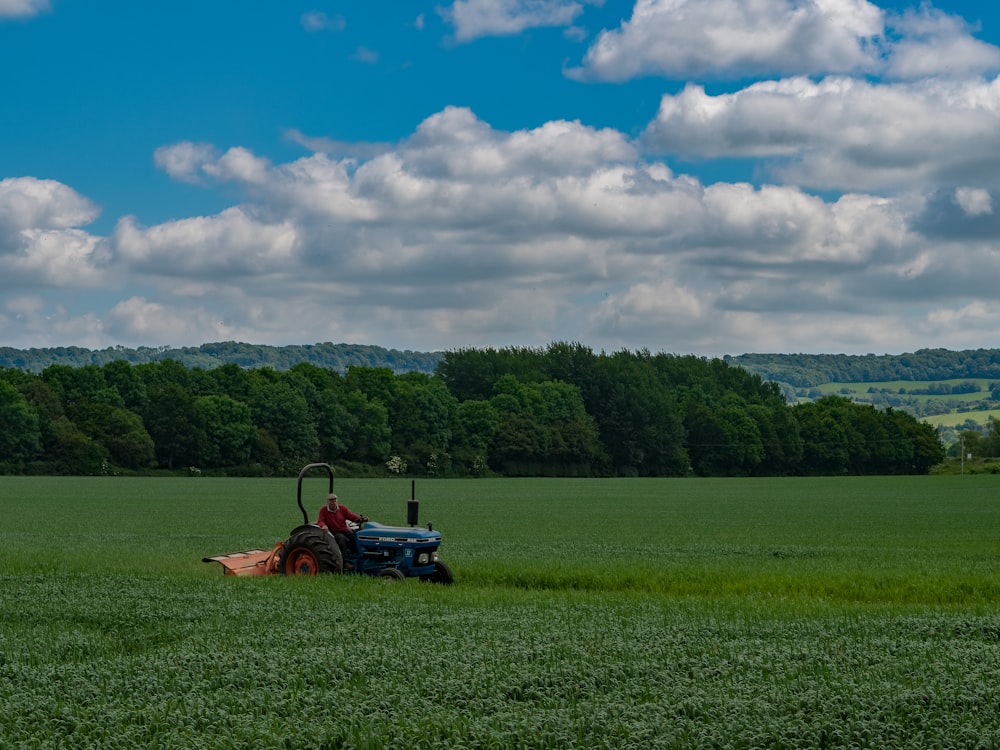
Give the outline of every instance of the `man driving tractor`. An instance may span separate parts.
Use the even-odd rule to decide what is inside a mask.
[[[357,547],[355,537],[355,531],[347,522],[351,521],[360,524],[370,520],[365,516],[354,513],[347,506],[339,504],[339,499],[337,495],[331,492],[327,497],[327,503],[320,509],[317,521],[317,525],[329,531],[334,537],[341,550],[342,556],[345,561],[357,553]]]

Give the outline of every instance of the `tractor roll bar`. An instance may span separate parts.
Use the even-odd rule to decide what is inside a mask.
[[[303,467],[298,474],[298,484],[297,499],[298,505],[303,517],[303,524],[310,524],[309,515],[303,505],[302,498],[302,489],[303,479],[307,473],[314,469],[321,468],[327,472],[329,479],[329,487],[328,494],[333,492],[334,482],[334,472],[331,466],[326,463],[312,463]]]

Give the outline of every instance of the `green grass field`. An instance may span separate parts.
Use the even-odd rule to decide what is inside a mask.
[[[863,395],[868,393],[870,388],[883,389],[895,393],[902,389],[918,401],[930,400],[952,402],[959,404],[970,401],[976,401],[989,398],[992,380],[981,378],[956,378],[937,381],[906,381],[846,382],[842,383],[836,382],[824,383],[815,388],[825,395]],[[927,389],[941,384],[954,386],[970,382],[976,383],[982,388],[979,392],[956,394],[914,394],[909,392],[918,389]]]
[[[0,477],[0,748],[205,748],[927,747],[1000,747],[1000,478],[980,476],[895,478],[417,481],[422,519],[443,532],[442,557],[455,571],[455,587],[351,577],[232,579],[199,560],[206,555],[272,544],[300,522],[293,480]],[[410,486],[407,480],[341,480],[336,487],[345,504],[384,523],[404,523]],[[313,513],[318,508],[325,484],[313,479],[305,484]]]
[[[981,425],[988,425],[991,419],[1000,419],[1000,409],[990,409],[988,410],[959,411],[938,415],[923,417],[921,420],[935,426],[940,425],[948,427],[954,427],[964,424],[967,420],[971,420]]]
[[[901,388],[909,391],[928,388],[938,384],[956,385],[968,382],[978,383],[983,390],[974,393],[956,394],[918,394],[908,393],[903,397],[911,398],[920,403],[934,402],[951,410],[951,412],[920,417],[923,421],[934,426],[954,427],[970,420],[986,426],[990,419],[1000,418],[1000,409],[983,409],[969,410],[969,405],[989,398],[991,380],[980,378],[959,378],[940,381],[899,381],[826,383],[815,387],[822,395],[839,395],[853,400],[866,401],[869,396],[869,388],[884,389],[896,394]],[[799,403],[813,400],[808,398],[799,398]]]

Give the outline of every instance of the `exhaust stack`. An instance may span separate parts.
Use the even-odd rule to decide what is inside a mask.
[[[419,503],[415,497],[415,480],[411,480],[411,497],[407,504],[407,523],[412,527],[416,526],[418,522]]]

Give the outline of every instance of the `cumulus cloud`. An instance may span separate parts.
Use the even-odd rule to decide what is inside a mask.
[[[205,182],[209,178],[221,181],[240,181],[254,183],[260,183],[264,181],[271,162],[263,158],[257,157],[243,147],[234,147],[220,155],[217,149],[209,144],[184,141],[179,143],[157,148],[154,153],[155,164],[173,178],[180,181],[196,184]]]
[[[51,180],[42,180],[30,177],[0,179],[0,259],[3,263],[4,273],[0,280],[0,289],[21,289],[29,287],[84,287],[100,283],[105,251],[99,238],[77,228],[95,220],[99,214],[99,208],[89,200],[64,184]]]
[[[878,75],[911,80],[928,76],[976,74],[1000,70],[1000,48],[977,40],[967,22],[926,6],[900,15],[888,14],[868,0],[637,0],[630,19],[623,21],[619,28],[603,30],[588,50],[580,66],[566,71],[569,76],[582,80],[622,81],[642,76],[658,76],[686,80],[807,75]]]
[[[989,192],[980,188],[961,187],[955,190],[955,199],[958,204],[966,215],[972,216],[991,215],[993,212],[992,198]]]
[[[975,39],[976,29],[927,5],[901,15],[887,14],[867,0],[637,0],[627,21],[596,36],[580,67],[566,73],[581,80],[622,81],[640,76],[715,79],[773,78],[726,91],[700,79],[663,97],[656,117],[638,137],[566,118],[502,131],[461,106],[444,107],[394,143],[347,143],[290,129],[284,137],[309,152],[294,160],[274,161],[246,147],[184,140],[155,149],[153,163],[173,180],[222,192],[234,205],[216,214],[149,223],[125,215],[105,238],[86,229],[100,215],[97,205],[63,183],[23,176],[0,180],[0,331],[29,345],[185,344],[226,338],[272,343],[337,339],[425,349],[579,339],[606,349],[641,344],[677,352],[832,351],[832,344],[873,352],[934,345],[977,346],[1000,324],[1000,303],[993,302],[1000,279],[1000,183],[1000,51]],[[459,41],[558,26],[570,38],[583,39],[585,3],[566,0],[457,0],[441,11]],[[683,172],[702,159],[747,164],[747,182],[708,182]],[[299,19],[309,32],[341,31],[344,19],[313,10]],[[100,288],[103,310],[78,301]],[[0,15],[14,7],[45,6],[0,0]],[[359,47],[357,58],[375,63],[378,54]]]
[[[0,0],[0,19],[14,17],[26,18],[38,15],[44,12],[48,12],[51,7],[49,0]]]
[[[293,128],[284,131],[284,137],[289,141],[297,144],[308,150],[336,156],[366,159],[390,151],[394,148],[395,144],[357,141],[344,141],[322,136],[311,136]]]
[[[196,183],[204,178],[203,170],[205,165],[214,162],[218,157],[216,150],[211,144],[184,141],[179,143],[157,148],[154,153],[154,163],[174,179],[186,182]]]
[[[461,42],[467,42],[480,37],[517,34],[529,28],[568,26],[583,10],[581,3],[570,0],[457,0],[451,6],[440,10],[443,17],[455,27],[455,39]]]
[[[25,230],[22,234],[22,243],[16,254],[5,259],[5,278],[2,286],[10,284],[16,288],[23,288],[27,286],[67,288],[94,288],[106,285],[110,280],[107,268],[107,250],[100,238],[79,230]]]
[[[431,116],[395,148],[368,158],[335,158],[319,152],[285,164],[269,165],[244,149],[191,148],[186,143],[160,150],[162,164],[182,164],[173,174],[226,180],[247,190],[245,203],[219,214],[142,227],[133,218],[121,221],[109,241],[117,262],[163,287],[156,304],[184,297],[196,304],[175,304],[178,314],[134,302],[136,319],[153,321],[190,311],[194,327],[208,304],[225,304],[227,330],[286,330],[305,320],[316,338],[384,326],[419,337],[428,346],[474,344],[485,335],[530,331],[541,340],[560,337],[562,327],[587,325],[595,336],[647,325],[701,335],[703,325],[723,314],[735,322],[802,305],[868,309],[871,303],[851,290],[871,270],[895,268],[927,243],[909,227],[904,205],[874,195],[850,194],[829,202],[790,186],[716,183],[711,186],[650,161],[620,132],[562,120],[519,131],[498,131],[465,108],[449,107]],[[879,278],[898,286],[922,278],[918,269],[907,278],[884,271]]]
[[[109,339],[105,334],[101,315],[93,310],[74,315],[64,304],[49,301],[44,296],[30,295],[16,295],[0,299],[0,328],[9,336],[13,334],[23,341],[21,347],[37,346],[72,345],[94,348],[109,346]],[[20,345],[13,341],[12,346]]]
[[[496,132],[467,108],[450,107],[428,118],[418,126],[416,133],[402,146],[401,153],[408,162],[427,174],[482,179],[534,172],[565,175],[590,173],[596,166],[610,163],[634,161],[637,154],[633,146],[622,133],[609,128],[597,130],[577,122],[551,121],[537,128],[509,133]]]
[[[1000,218],[992,215],[992,193],[972,180],[935,196],[882,196],[857,191],[826,199],[789,184],[703,183],[649,158],[622,133],[563,120],[515,131],[498,130],[466,108],[449,107],[425,119],[408,138],[366,158],[317,152],[276,165],[244,148],[181,143],[157,150],[157,163],[178,180],[221,186],[240,203],[222,212],[144,226],[135,217],[122,218],[108,238],[92,237],[76,227],[97,209],[64,185],[17,181],[16,194],[26,207],[0,217],[18,243],[7,251],[40,281],[72,287],[129,278],[144,289],[123,294],[94,320],[70,311],[2,310],[0,320],[27,330],[44,318],[116,343],[182,343],[233,338],[268,343],[320,340],[354,340],[425,349],[488,344],[539,343],[572,337],[610,348],[645,342],[652,348],[720,354],[759,349],[829,350],[816,328],[836,317],[838,342],[855,336],[868,349],[883,341],[898,349],[902,339],[878,327],[900,324],[901,308],[919,300],[931,310],[911,325],[918,344],[926,345],[952,326],[990,318],[990,309],[973,319],[970,294],[992,295],[1000,265]],[[680,131],[696,108],[683,105]],[[742,148],[778,149],[762,141]],[[709,110],[720,102],[698,94]],[[950,240],[936,230],[948,224]]]
[[[663,96],[656,118],[646,129],[643,142],[656,152],[709,158],[730,157],[773,159],[769,166],[772,176],[791,183],[820,188],[873,190],[943,180],[996,181],[1000,146],[1000,78],[959,82],[931,79],[915,83],[877,84],[854,78],[832,77],[817,82],[802,77],[757,83],[731,94],[709,95],[702,86],[688,85],[680,94]]]
[[[152,227],[140,227],[132,217],[127,217],[118,223],[111,238],[111,245],[116,258],[143,272],[170,276],[193,277],[231,276],[274,273],[280,270],[291,256],[296,244],[296,229],[288,222],[270,224],[255,220],[246,210],[236,207],[210,217],[197,217],[169,222]]]
[[[44,180],[30,177],[0,179],[0,238],[28,228],[61,229],[89,224],[96,219],[101,211],[95,204],[66,185],[53,180]]]
[[[859,72],[874,70],[879,60],[878,42],[884,33],[883,11],[866,0],[637,0],[630,18],[617,29],[603,31],[587,52],[581,67],[569,73],[581,79],[620,81],[648,74],[687,79],[708,76],[741,76]]]
[[[139,296],[133,296],[116,303],[103,318],[103,326],[106,334],[118,340],[133,341],[215,340],[248,340],[255,337],[254,332],[227,321],[226,316],[207,306],[197,305],[172,305],[151,301]]]
[[[257,184],[263,183],[266,179],[270,163],[267,159],[257,157],[248,150],[241,147],[235,147],[228,150],[217,160],[204,162],[201,166],[202,172],[223,181],[231,180]]]
[[[894,30],[900,37],[892,47],[886,72],[890,76],[902,79],[915,79],[933,76],[945,76],[956,77],[1000,70],[1000,49],[976,39],[972,36],[973,29],[961,18],[949,15],[924,4],[919,10],[906,12],[894,22]]]

